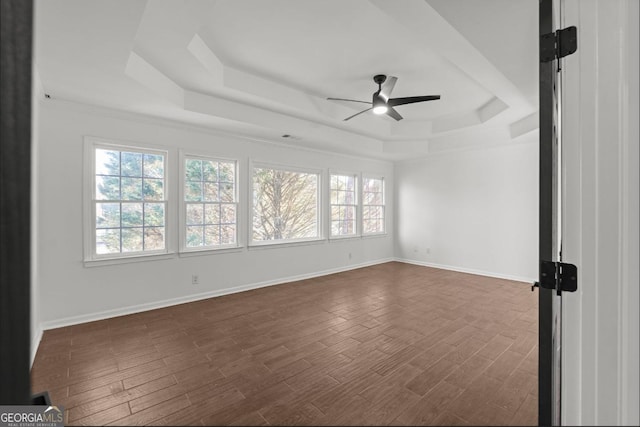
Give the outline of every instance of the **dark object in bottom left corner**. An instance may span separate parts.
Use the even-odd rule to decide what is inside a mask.
[[[51,404],[51,400],[48,391],[45,391],[32,395],[32,404],[35,405],[46,405],[50,406]]]

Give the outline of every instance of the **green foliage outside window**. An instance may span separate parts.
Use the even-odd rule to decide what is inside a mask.
[[[186,204],[186,232],[185,243],[187,248],[209,247],[236,244],[236,213],[235,162],[230,162],[187,158],[185,162],[185,181],[184,196]]]
[[[165,248],[165,195],[164,191],[165,177],[165,166],[164,155],[103,149],[95,149],[95,207],[96,245],[95,250],[97,254],[109,254],[161,250]]]

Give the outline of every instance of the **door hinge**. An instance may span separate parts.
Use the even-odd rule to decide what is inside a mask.
[[[570,55],[577,51],[577,29],[575,26],[571,26],[564,29],[558,30],[555,32],[545,34],[540,37],[540,62],[547,62]]]
[[[532,286],[532,292],[536,286],[537,287],[554,290],[554,288],[560,296],[562,291],[569,292],[575,292],[577,289],[577,267],[574,265],[560,262],[546,261],[540,261],[540,282],[535,282]]]

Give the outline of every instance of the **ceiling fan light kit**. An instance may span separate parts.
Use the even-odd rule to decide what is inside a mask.
[[[373,77],[374,82],[378,85],[378,89],[373,95],[371,103],[364,101],[340,98],[326,98],[329,100],[333,100],[354,102],[370,104],[370,107],[344,119],[346,121],[370,110],[375,114],[379,115],[386,114],[398,121],[403,118],[393,107],[401,105],[440,99],[440,95],[419,96],[396,98],[390,98],[390,95],[395,85],[397,77],[378,74]]]

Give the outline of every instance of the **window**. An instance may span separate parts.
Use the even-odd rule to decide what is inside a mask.
[[[201,157],[185,156],[184,163],[184,240],[183,249],[188,250],[201,250],[237,246],[237,196],[236,161],[210,159]]]
[[[356,190],[357,180],[356,175],[348,175],[332,174],[330,177],[330,192],[331,214],[331,229],[330,227],[331,236],[355,236],[357,232],[356,226],[357,210],[357,205]]]
[[[93,176],[94,180],[92,201],[93,205],[93,258],[109,258],[162,252],[166,252],[165,225],[167,202],[165,187],[166,177],[166,152],[147,150],[137,148],[100,145],[93,145]]]
[[[256,243],[263,242],[283,241],[319,238],[319,188],[320,174],[316,172],[303,172],[267,167],[253,167],[252,189],[253,195],[252,241]]]
[[[384,178],[368,178],[364,177],[362,185],[363,213],[362,218],[363,234],[385,233],[385,212],[384,189]]]

